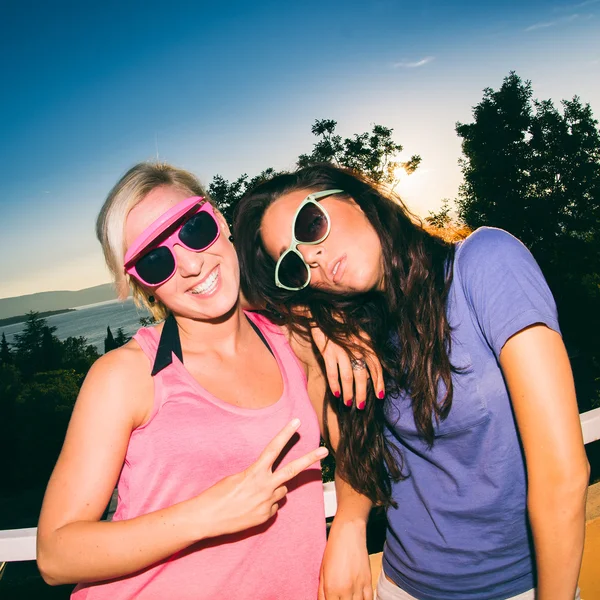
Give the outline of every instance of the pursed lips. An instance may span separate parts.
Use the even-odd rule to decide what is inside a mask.
[[[343,275],[345,267],[346,259],[346,253],[341,256],[333,261],[329,268],[329,273],[331,281],[335,284],[339,283]]]

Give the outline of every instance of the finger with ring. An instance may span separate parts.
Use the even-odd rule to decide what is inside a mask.
[[[366,368],[366,363],[364,359],[358,358],[352,358],[350,362],[351,362],[352,369],[356,371],[363,370]]]

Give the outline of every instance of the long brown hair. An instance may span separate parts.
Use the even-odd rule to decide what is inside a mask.
[[[430,234],[417,222],[400,200],[355,172],[323,163],[280,175],[260,184],[244,196],[237,208],[234,221],[234,235],[240,260],[242,290],[252,304],[265,307],[271,316],[308,338],[311,326],[317,325],[329,338],[352,354],[360,354],[360,349],[349,340],[365,331],[370,338],[373,351],[379,356],[387,376],[387,392],[410,394],[415,423],[419,434],[431,445],[434,439],[434,424],[448,415],[452,402],[452,366],[449,359],[451,332],[446,315],[446,303],[451,282],[454,245]],[[274,279],[275,262],[265,250],[260,233],[263,217],[267,208],[281,196],[300,190],[310,192],[339,188],[360,207],[377,233],[381,244],[384,269],[385,291],[348,295],[333,294],[309,287],[296,293],[276,287]],[[383,406],[370,385],[364,414],[347,408],[328,391],[326,401],[338,416],[341,440],[336,453],[337,467],[345,480],[376,503],[386,505],[391,503],[391,481],[401,479],[403,462],[398,449],[385,434],[385,416]],[[302,311],[299,307],[309,309],[310,318]]]

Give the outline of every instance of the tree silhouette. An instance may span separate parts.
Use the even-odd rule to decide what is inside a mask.
[[[415,155],[405,162],[396,161],[397,155],[404,148],[392,140],[393,129],[374,124],[371,131],[353,135],[344,139],[336,133],[337,122],[331,119],[315,120],[311,131],[318,138],[310,154],[303,154],[298,157],[297,166],[303,167],[318,163],[327,162],[354,169],[380,183],[395,185],[399,179],[399,171],[403,171],[407,174],[414,172],[421,162],[421,156]],[[231,183],[220,175],[215,175],[208,188],[208,192],[228,222],[232,223],[235,207],[245,193],[263,181],[271,178],[279,173],[272,168],[268,168],[250,180],[245,173]]]
[[[107,334],[104,340],[104,352],[106,353],[118,347],[114,339],[110,326],[107,326]]]
[[[38,312],[30,311],[27,316],[23,331],[15,336],[15,357],[20,370],[27,375],[56,367],[60,362],[60,343],[54,334],[56,328],[47,325],[47,321],[39,316]]]
[[[234,211],[237,204],[246,192],[253,187],[277,174],[274,169],[269,168],[249,180],[247,174],[243,174],[234,181],[230,183],[220,175],[215,175],[209,186],[208,191],[210,196],[215,202],[219,210],[224,216],[228,223],[232,224]]]
[[[0,364],[12,364],[13,360],[13,356],[9,345],[6,339],[5,333],[3,332],[1,337],[0,344]]]
[[[72,370],[78,373],[85,374],[94,362],[100,357],[96,346],[89,344],[87,340],[83,335],[76,337],[69,337],[62,342],[62,361],[60,366],[64,369]]]
[[[450,202],[450,198],[444,198],[442,201],[442,205],[438,212],[431,211],[430,210],[428,216],[424,218],[426,222],[433,227],[438,229],[442,229],[446,227],[451,223],[452,219],[450,215],[451,211]]]
[[[600,247],[600,133],[590,107],[577,97],[562,102],[562,112],[549,100],[540,101],[533,98],[531,82],[524,82],[512,71],[498,90],[485,89],[482,101],[473,109],[474,122],[467,124],[457,124],[457,133],[462,139],[463,158],[460,162],[465,180],[459,191],[458,209],[460,218],[471,228],[487,225],[500,227],[512,233],[529,247],[540,264],[556,298],[564,336],[571,357],[582,406],[585,410],[596,396],[600,379],[600,347],[597,341],[600,337]]]
[[[421,157],[414,154],[408,162],[401,162],[396,159],[397,155],[403,150],[403,146],[394,142],[392,138],[393,129],[378,125],[373,126],[371,132],[366,132],[343,139],[340,135],[336,133],[337,121],[330,119],[316,120],[311,130],[318,139],[311,153],[300,155],[297,162],[298,167],[303,167],[324,162],[328,162],[353,169],[367,176],[375,182],[395,185],[399,180],[398,170],[402,169],[408,174],[414,172],[421,162]]]
[[[157,323],[158,321],[152,316],[143,316],[145,317],[140,317],[139,322],[139,324],[143,327],[149,327]]]
[[[123,329],[120,326],[117,330],[116,337],[115,335],[114,341],[117,347],[120,347],[127,343],[131,338],[130,336],[126,336]]]
[[[18,489],[33,488],[46,483],[63,441],[70,415],[83,379],[92,364],[99,356],[96,347],[88,343],[85,337],[70,337],[61,342],[55,334],[56,327],[48,326],[47,321],[34,312],[29,312],[22,333],[16,334],[14,348],[10,348],[4,335],[0,343],[0,448],[3,456],[10,456],[3,468],[3,482]]]

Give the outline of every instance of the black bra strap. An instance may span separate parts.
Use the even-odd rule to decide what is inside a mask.
[[[183,356],[178,326],[174,316],[171,312],[165,321],[159,342],[155,359],[151,375],[154,376],[172,363],[174,353],[183,364]],[[249,323],[272,355],[275,356],[265,337],[258,327],[252,320],[248,318]]]
[[[158,346],[156,355],[151,375],[153,376],[157,374],[172,363],[174,353],[183,364],[183,357],[178,327],[175,318],[171,312],[165,321]]]
[[[256,324],[250,319],[248,318],[249,323],[272,355],[274,356],[273,350],[271,348],[263,334]]]

